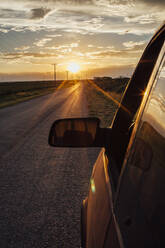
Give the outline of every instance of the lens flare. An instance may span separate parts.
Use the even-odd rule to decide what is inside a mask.
[[[94,194],[96,191],[96,189],[94,179],[91,179],[90,181],[91,185],[91,189]]]
[[[77,73],[79,71],[80,67],[80,65],[78,63],[74,62],[70,62],[67,68],[70,72],[75,73]]]

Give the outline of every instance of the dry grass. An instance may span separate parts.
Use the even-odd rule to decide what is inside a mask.
[[[9,94],[1,96],[0,97],[0,108],[1,108],[14,105],[15,104],[29,100],[37,97],[52,93],[55,89],[41,89],[39,90],[34,90],[25,92],[21,92]]]
[[[111,91],[109,91],[108,94],[117,101],[120,102],[122,97],[122,93],[118,93]]]
[[[105,95],[100,91],[94,87],[93,86],[91,83],[86,83],[86,92],[87,100],[88,104],[89,114],[91,117],[96,117],[100,118],[101,122],[101,127],[106,127],[110,126],[112,121],[114,117],[114,115],[118,107],[118,106],[112,99]],[[113,97],[114,98],[118,101],[119,98],[121,98],[121,95],[113,92],[114,93],[111,93]]]
[[[42,82],[18,82],[4,83],[0,83],[0,108],[6,107],[35,98],[41,96],[46,95],[52,93],[56,90],[65,88],[70,87],[76,84],[78,82],[76,81],[56,81],[58,82],[50,81],[44,81]]]

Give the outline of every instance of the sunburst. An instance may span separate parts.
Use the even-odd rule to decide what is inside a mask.
[[[67,67],[68,71],[72,72],[73,73],[77,73],[80,69],[80,65],[78,63],[74,62],[70,62]]]

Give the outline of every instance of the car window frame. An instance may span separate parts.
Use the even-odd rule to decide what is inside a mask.
[[[116,194],[115,201],[116,202],[119,192],[120,188],[122,184],[122,178],[128,163],[129,157],[131,153],[132,148],[134,145],[135,140],[139,125],[141,120],[147,103],[153,88],[157,81],[162,67],[164,62],[165,62],[165,40],[164,43],[161,49],[158,57],[153,70],[146,89],[146,93],[144,93],[143,99],[137,114],[137,116],[134,127],[132,133],[127,149],[121,172],[119,179],[119,181]]]
[[[110,145],[108,153],[112,154],[113,158],[115,159],[118,170],[120,175],[124,159],[127,149],[131,136],[133,128],[132,124],[135,116],[142,102],[143,98],[142,92],[146,90],[150,79],[153,72],[158,59],[159,55],[164,43],[165,29],[165,22],[158,31],[153,37],[145,49],[138,63],[134,73],[127,86],[122,98],[120,106],[114,117],[112,124],[112,133]],[[145,71],[145,77],[141,78],[142,72],[144,76],[144,69]],[[126,113],[125,109],[129,110]],[[115,142],[119,140],[121,142]]]
[[[146,91],[147,93],[143,95],[143,99],[139,109],[138,112],[137,117],[132,133],[128,147],[123,165],[119,179],[119,181],[115,197],[114,208],[114,214],[117,221],[116,225],[118,226],[120,235],[121,235],[122,240],[124,243],[124,238],[122,233],[123,231],[123,220],[123,216],[126,214],[121,214],[119,215],[121,207],[121,203],[120,200],[121,198],[125,199],[125,193],[127,192],[122,190],[125,188],[125,183],[127,183],[128,176],[128,172],[132,165],[130,162],[133,153],[132,152],[134,148],[134,145],[136,141],[136,137],[137,137],[140,124],[143,117],[143,114],[150,99],[151,95],[150,95],[153,91],[159,79],[159,76],[163,65],[165,61],[165,40],[164,43],[161,49],[157,60],[147,86]],[[126,216],[124,225],[128,225],[129,227],[129,221],[131,224],[131,221],[132,217],[128,216]],[[137,167],[140,170],[145,171],[145,168]],[[127,204],[126,202],[125,209],[129,206]],[[128,221],[128,223],[125,222]]]

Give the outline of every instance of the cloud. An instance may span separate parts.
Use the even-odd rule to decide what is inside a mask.
[[[139,1],[135,0],[103,0],[99,2],[103,2],[107,4],[108,2],[111,5],[127,5],[125,4],[132,6],[130,5],[134,5],[138,2],[140,2],[146,5],[159,6],[165,6],[165,1],[163,0],[137,0]]]
[[[160,6],[165,6],[165,1],[163,0],[139,0],[142,2],[147,5]]]
[[[51,38],[62,37],[62,34],[53,34],[49,35],[46,35],[46,36]]]
[[[74,48],[79,46],[79,44],[77,43],[72,43],[71,42],[70,47]]]
[[[44,48],[47,49],[60,50],[64,48],[75,48],[79,46],[79,44],[77,43],[73,43],[69,44],[66,44],[58,46],[46,47]]]
[[[24,51],[29,49],[31,47],[29,46],[20,46],[22,47],[14,48],[14,50],[18,51],[16,50],[20,50]]]
[[[89,52],[85,53],[85,56],[90,59],[105,59],[114,57],[123,59],[126,58],[131,60],[133,59],[137,59],[139,56],[140,53],[141,55],[144,49],[144,46],[145,42],[135,42],[131,41],[129,42],[124,42],[123,45],[126,46],[126,49],[118,49],[118,50],[113,48],[113,47],[109,49],[97,51]]]
[[[4,33],[8,33],[10,31],[8,29],[0,28],[0,32]]]
[[[23,58],[31,57],[36,58],[40,58],[49,57],[47,58],[51,57],[55,57],[57,55],[54,53],[45,53],[41,52],[43,53],[39,52],[41,53],[25,52],[18,52],[16,53],[0,53],[0,57],[1,59],[12,60]]]
[[[3,19],[4,21],[15,19],[25,19],[27,16],[27,14],[25,10],[15,9],[10,8],[10,7],[5,9],[1,8],[1,5],[0,8],[0,19]]]
[[[72,43],[70,44],[66,44],[58,46],[46,47],[44,48],[50,50],[53,50],[51,51],[56,50],[56,52],[57,52],[59,56],[64,54],[66,55],[71,53],[73,49],[74,48],[76,48],[80,45],[77,43]]]
[[[104,76],[119,77],[119,75],[126,76],[126,77],[131,76],[134,69],[134,65],[133,64],[129,64],[127,65],[116,65],[114,66],[112,65],[108,67],[95,68],[92,70],[90,70],[90,74],[91,74],[95,77],[100,76]]]
[[[35,45],[39,47],[41,47],[46,46],[44,45],[53,39],[51,38],[44,38],[38,41],[33,43]]]
[[[143,48],[144,50],[144,46],[146,43],[146,41],[141,41],[137,42],[131,41],[126,41],[128,42],[124,42],[123,44],[126,48],[130,49],[134,49],[135,50]]]
[[[126,23],[132,23],[147,24],[151,24],[155,22],[157,18],[157,17],[154,13],[152,14],[148,14],[136,16],[128,16],[124,18],[126,19],[124,19]]]
[[[52,9],[42,8],[33,8],[35,9],[31,9],[31,19],[41,19],[45,17],[51,10]]]
[[[48,5],[48,4],[52,5],[60,3],[67,4],[73,4],[77,5],[88,4],[92,4],[96,1],[94,0],[43,0],[42,3],[42,4],[44,4]],[[42,2],[39,0],[35,0],[37,3],[38,1],[38,5],[39,4]],[[32,2],[33,4],[34,0],[29,0],[29,2]]]
[[[56,29],[61,31],[78,33],[86,35],[87,34],[98,33],[111,33],[126,34],[126,33],[142,35],[145,33],[152,34],[156,27],[158,27],[164,19],[165,12],[162,7],[164,0],[152,1],[154,0],[141,0],[137,1],[133,0],[41,0],[43,1],[37,0],[7,0],[0,3],[0,24],[7,24],[12,26],[17,32],[26,30],[35,31]]]
[[[73,57],[89,63],[93,63],[99,67],[114,63],[116,64],[128,63],[134,63],[142,52],[147,40],[151,37],[153,33],[160,25],[164,19],[165,15],[164,0],[6,0],[4,1],[0,0],[0,27],[1,51],[9,51],[0,55],[2,63],[17,62],[23,67],[25,63],[46,63],[46,61],[53,61],[55,57],[58,63],[64,63]]]

